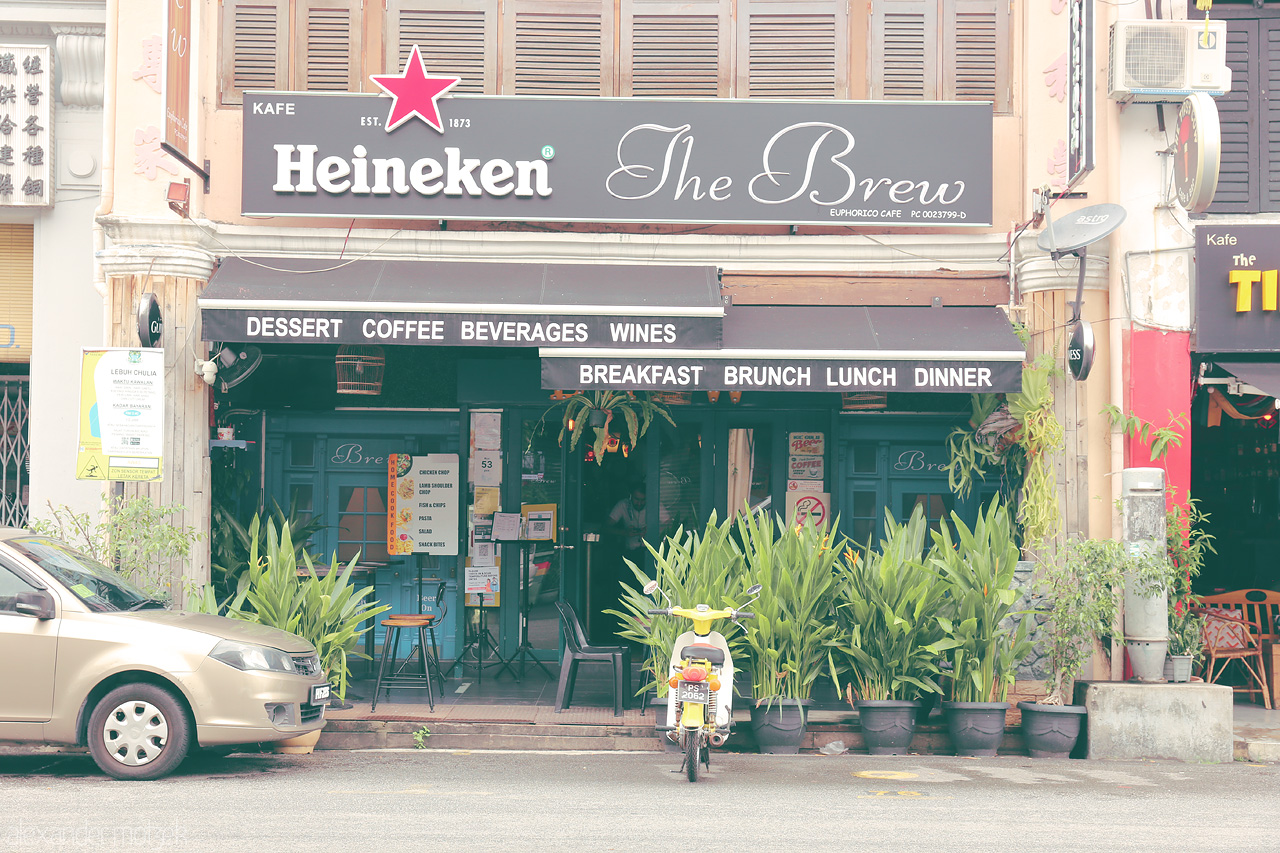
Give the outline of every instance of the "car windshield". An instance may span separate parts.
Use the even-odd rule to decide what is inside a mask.
[[[100,612],[122,611],[136,609],[152,601],[151,597],[108,568],[89,557],[56,540],[37,536],[9,539],[7,543],[63,584],[92,610]]]

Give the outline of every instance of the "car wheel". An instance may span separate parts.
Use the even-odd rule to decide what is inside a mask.
[[[152,684],[138,683],[121,686],[111,691],[98,702],[90,717],[87,736],[91,754],[98,766],[107,774],[117,779],[146,780],[158,778],[171,772],[185,759],[190,743],[190,724],[184,709],[169,692]]]

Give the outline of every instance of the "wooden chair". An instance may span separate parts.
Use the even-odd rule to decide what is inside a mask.
[[[1262,645],[1258,638],[1261,628],[1258,623],[1244,618],[1243,609],[1215,605],[1194,608],[1193,612],[1206,617],[1204,632],[1206,660],[1203,679],[1208,683],[1216,683],[1232,660],[1238,660],[1249,676],[1244,685],[1233,687],[1237,691],[1253,695],[1261,692],[1265,708],[1272,708]]]

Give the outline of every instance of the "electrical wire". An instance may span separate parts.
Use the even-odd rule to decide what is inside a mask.
[[[233,257],[252,265],[275,272],[305,275],[331,272],[338,270],[367,259],[375,254],[384,246],[403,232],[403,228],[397,229],[381,242],[363,254],[337,264],[323,268],[307,270],[286,269],[275,267],[237,253],[224,243],[215,231],[195,219],[189,219],[195,226],[225,250],[227,257]]]

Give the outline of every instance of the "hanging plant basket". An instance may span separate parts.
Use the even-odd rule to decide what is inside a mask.
[[[343,345],[339,347],[335,360],[337,383],[337,393],[359,395],[380,395],[382,388],[385,365],[385,357],[381,347],[358,345]]]

